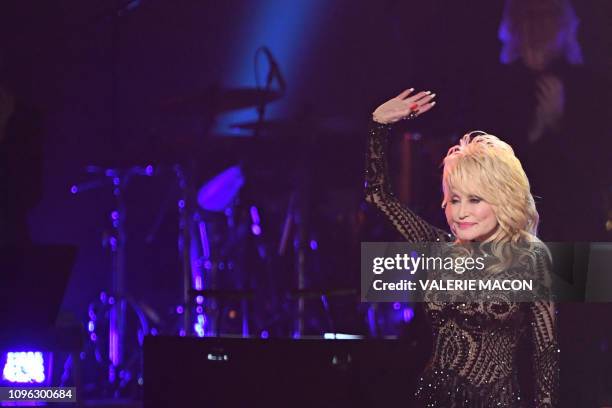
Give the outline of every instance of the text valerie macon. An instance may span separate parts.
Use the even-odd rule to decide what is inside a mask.
[[[430,291],[529,291],[533,290],[533,281],[528,279],[500,280],[463,279],[437,280],[420,280],[414,281],[403,279],[396,282],[384,282],[383,280],[377,279],[372,282],[373,289],[377,291],[413,291],[417,290]]]

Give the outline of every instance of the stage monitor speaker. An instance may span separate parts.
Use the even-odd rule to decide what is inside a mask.
[[[395,340],[318,340],[198,338],[147,336],[144,347],[144,408],[190,407],[225,408],[262,406],[271,407],[335,407],[367,408],[374,407],[410,407],[415,382],[425,362],[409,344]]]

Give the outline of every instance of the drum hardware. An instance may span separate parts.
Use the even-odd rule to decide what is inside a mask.
[[[112,187],[112,193],[115,200],[115,208],[110,211],[111,231],[102,243],[111,250],[111,271],[112,289],[108,296],[108,360],[101,357],[97,360],[108,365],[108,374],[107,381],[114,390],[114,394],[118,394],[121,389],[125,388],[128,379],[133,379],[133,375],[128,369],[125,358],[126,350],[126,318],[129,295],[126,290],[125,247],[127,236],[125,230],[126,210],[123,196],[131,178],[135,176],[151,177],[155,173],[152,165],[145,166],[134,166],[124,169],[86,166],[86,173],[98,176],[99,178],[82,183],[73,185],[70,190],[72,194],[78,194],[88,190],[104,187]],[[144,315],[135,305],[131,306],[141,318],[143,334],[149,334]],[[89,338],[94,343],[98,342],[97,336],[93,332]],[[90,328],[95,318],[90,309]]]
[[[170,206],[176,198],[179,222],[177,246],[181,262],[182,296],[180,301],[181,335],[217,336],[221,334],[221,310],[224,302],[238,301],[242,303],[243,335],[249,335],[247,302],[252,301],[259,286],[249,284],[249,274],[237,279],[239,272],[226,268],[225,277],[234,279],[236,289],[216,284],[221,264],[229,265],[235,261],[234,247],[246,246],[245,235],[239,231],[246,229],[249,239],[256,243],[260,260],[267,265],[274,265],[274,259],[284,256],[292,248],[295,290],[285,290],[286,298],[296,301],[293,325],[294,337],[302,337],[304,330],[305,299],[320,298],[332,332],[335,327],[328,301],[330,297],[355,295],[355,289],[309,289],[308,274],[314,271],[308,261],[314,250],[311,243],[312,233],[311,212],[318,211],[311,200],[314,182],[310,173],[313,153],[320,140],[316,140],[327,127],[346,128],[352,123],[335,121],[319,126],[306,118],[302,120],[265,120],[265,106],[283,96],[285,84],[277,64],[267,47],[259,47],[255,57],[266,55],[270,68],[264,85],[253,88],[227,88],[212,86],[188,95],[171,97],[158,105],[167,114],[194,115],[213,120],[219,113],[251,107],[257,108],[258,121],[233,124],[233,128],[252,131],[254,137],[242,140],[212,137],[206,128],[202,136],[193,138],[171,167],[179,187],[179,197],[166,199]],[[290,196],[285,215],[283,233],[279,240],[261,236],[262,226],[251,210],[251,217],[246,217],[248,203],[257,201],[265,184],[258,176],[267,170],[268,184],[287,183],[290,187],[281,186],[283,198]],[[209,158],[214,159],[238,152],[244,153],[244,160],[235,160],[240,164],[227,167],[203,183],[197,183],[198,165],[210,171]],[[276,158],[288,155],[295,152],[288,171],[275,168]],[[112,251],[125,237],[118,233],[109,236],[108,242]],[[146,241],[151,243],[160,224],[160,216],[156,220]],[[122,227],[124,208],[118,205],[116,213]],[[119,262],[125,257],[124,247],[117,247]],[[279,82],[280,90],[272,90],[273,81]],[[260,160],[259,153],[263,151],[271,156]],[[277,252],[269,249],[279,243]],[[82,185],[76,188],[80,191],[88,186]],[[112,293],[116,299],[123,298],[118,294]],[[122,191],[118,190],[117,197],[121,199]],[[265,219],[267,209],[264,205],[263,214]]]
[[[350,296],[352,297],[360,295],[357,290],[353,288],[319,289],[310,288],[308,289],[296,289],[289,291],[288,296],[291,299],[296,299],[301,300],[319,298],[326,318],[329,332],[334,333],[336,332],[336,327],[328,300],[332,297]]]

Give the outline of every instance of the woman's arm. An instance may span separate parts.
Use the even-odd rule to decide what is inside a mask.
[[[535,273],[534,278],[538,281],[539,287],[534,294],[536,298],[534,302],[527,304],[532,338],[533,358],[533,371],[535,378],[535,408],[549,408],[556,407],[558,403],[559,373],[559,349],[557,341],[555,306],[553,301],[552,282],[551,276],[552,270],[552,259],[548,250],[543,246],[538,246],[536,252]]]
[[[556,335],[555,308],[554,303],[546,301],[537,301],[530,305],[531,319],[531,328],[533,343],[533,363],[536,387],[535,392],[535,406],[538,408],[549,408],[556,407],[558,403],[559,369],[559,350]]]
[[[389,182],[386,153],[391,124],[410,116],[414,117],[431,109],[435,103],[431,101],[435,95],[427,92],[421,92],[411,97],[412,89],[405,91],[378,107],[373,114],[373,122],[370,129],[366,157],[365,194],[366,201],[375,206],[384,213],[398,231],[409,242],[423,242],[450,239],[450,235],[432,226],[403,205],[394,195]]]

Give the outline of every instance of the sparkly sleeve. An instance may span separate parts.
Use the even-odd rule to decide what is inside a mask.
[[[533,345],[533,364],[535,379],[535,406],[538,408],[549,408],[556,407],[558,403],[559,371],[559,349],[557,341],[555,309],[554,303],[547,299],[542,299],[529,304],[531,330]],[[539,256],[537,268],[549,271],[549,264],[543,260],[543,256]]]
[[[387,217],[402,236],[409,242],[431,242],[439,240],[447,241],[451,239],[450,235],[441,230],[434,227],[403,205],[393,194],[388,175],[388,167],[386,155],[390,126],[373,122],[370,128],[367,147],[366,158],[365,193],[366,201],[379,209]]]

